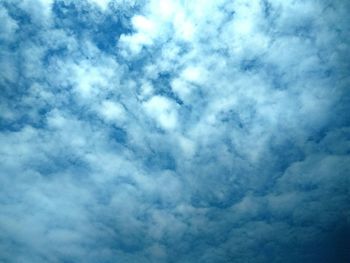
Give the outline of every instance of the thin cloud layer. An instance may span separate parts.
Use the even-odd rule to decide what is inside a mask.
[[[75,1],[66,0],[14,1],[2,0],[0,4],[0,195],[0,262],[52,262],[216,262],[348,262],[350,258],[349,245],[350,191],[349,55],[350,23],[348,13],[350,6],[346,1],[281,1],[277,0],[231,1],[145,1],[97,0]]]

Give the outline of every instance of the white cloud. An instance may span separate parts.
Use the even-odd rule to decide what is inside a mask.
[[[131,51],[131,54],[137,54],[141,51],[142,47],[154,44],[154,40],[159,33],[159,29],[156,22],[151,20],[144,16],[137,15],[132,18],[132,23],[137,33],[130,35],[124,35],[124,34],[120,37],[119,44],[127,49]]]
[[[112,0],[89,0],[90,3],[94,3],[95,4],[104,11],[108,8],[108,6],[111,1]]]
[[[155,119],[159,126],[167,130],[172,130],[178,128],[178,124],[177,109],[176,103],[165,97],[156,95],[158,96],[156,96],[151,97],[148,101],[146,101],[143,105],[145,109],[146,113],[154,119]]]
[[[27,1],[19,1],[19,7],[29,14],[33,21],[35,23],[42,26],[50,26],[51,22],[52,9],[54,1],[55,0],[42,0],[36,1],[31,0]]]
[[[123,108],[123,106],[118,103],[111,101],[107,100],[103,100],[99,112],[103,118],[107,121],[112,123],[117,122],[119,122],[125,119],[125,112]]]
[[[168,262],[217,262],[233,260],[255,262],[280,262],[286,254],[291,261],[306,262],[317,258],[327,246],[318,240],[327,240],[326,233],[337,235],[333,227],[348,221],[349,128],[347,119],[348,83],[347,23],[346,4],[339,1],[328,5],[321,1],[154,1],[105,1],[89,0],[90,5],[71,1],[58,2],[53,10],[53,1],[6,2],[0,10],[0,18],[5,21],[0,28],[1,83],[0,156],[0,238],[4,261],[33,262],[85,261],[90,262]],[[17,6],[29,16],[14,15]],[[101,43],[115,45],[114,49],[105,48]],[[313,252],[315,241],[321,249]],[[265,253],[258,253],[262,243]]]

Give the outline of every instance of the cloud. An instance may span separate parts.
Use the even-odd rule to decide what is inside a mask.
[[[177,124],[177,116],[176,105],[170,100],[165,97],[159,96],[153,96],[153,97],[148,100],[148,101],[144,103],[144,107],[147,113],[148,114],[158,122],[160,126],[161,127],[165,129],[172,129],[176,128]]]
[[[0,250],[0,262],[281,262],[347,262],[350,256],[348,251],[350,210],[349,185],[349,54],[349,5],[343,1],[209,1],[80,1],[57,0],[53,1],[3,1],[0,5],[0,87]]]

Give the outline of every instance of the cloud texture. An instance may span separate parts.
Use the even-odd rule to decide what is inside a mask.
[[[0,0],[0,261],[5,263],[84,262],[91,263],[142,262],[197,262],[210,263],[233,262],[261,263],[274,262],[350,262],[350,90],[350,22],[348,1],[310,0],[197,1],[153,0],[148,1],[120,0]]]

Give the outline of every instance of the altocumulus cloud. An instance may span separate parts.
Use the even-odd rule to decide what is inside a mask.
[[[0,261],[5,263],[84,262],[92,263],[193,262],[213,263],[228,262],[306,262],[350,262],[350,54],[350,3],[345,0],[231,0],[180,1],[170,0],[137,1],[133,0],[0,0]]]

